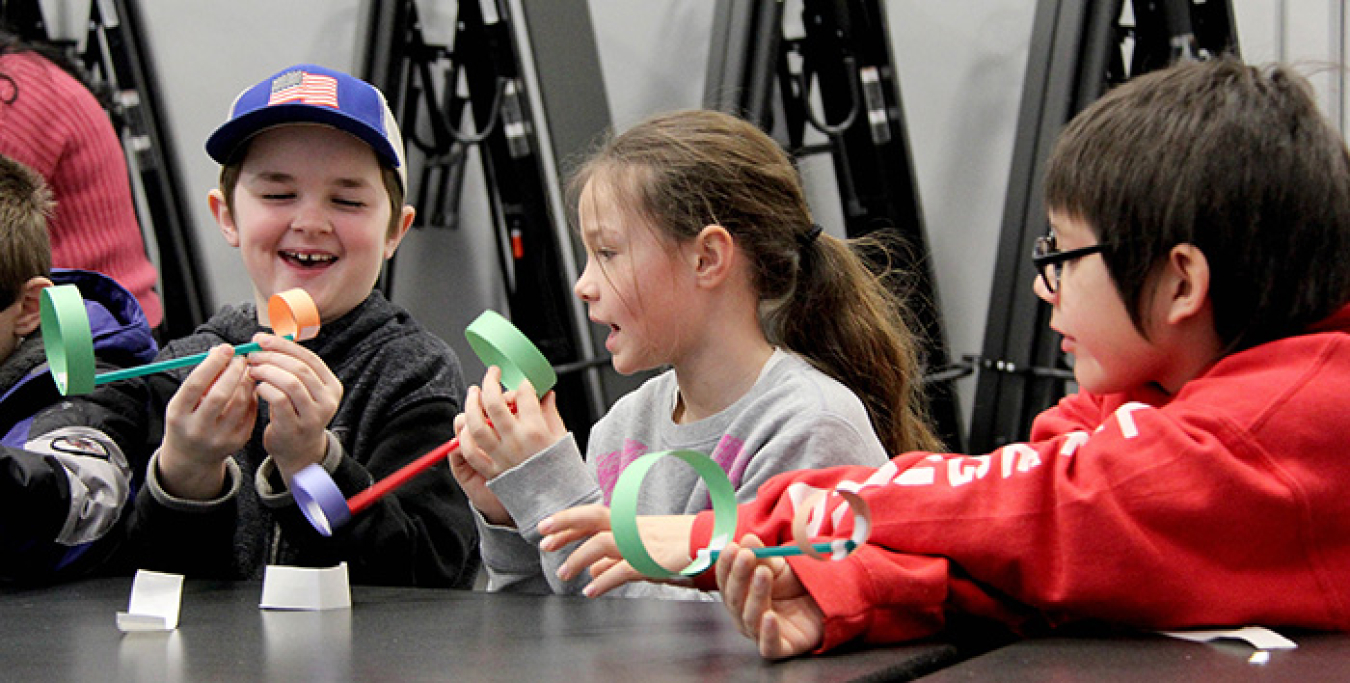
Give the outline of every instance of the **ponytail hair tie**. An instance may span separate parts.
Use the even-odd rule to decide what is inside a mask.
[[[813,224],[809,230],[802,234],[798,235],[797,239],[799,243],[800,248],[805,249],[809,248],[817,239],[823,231],[822,227],[818,224]]]

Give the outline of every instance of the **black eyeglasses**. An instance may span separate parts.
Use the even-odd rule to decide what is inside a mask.
[[[1065,263],[1102,251],[1103,245],[1097,244],[1068,251],[1059,251],[1056,242],[1055,236],[1051,234],[1037,238],[1032,255],[1033,265],[1050,293],[1056,293]]]

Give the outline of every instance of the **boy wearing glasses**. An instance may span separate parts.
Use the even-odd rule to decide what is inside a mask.
[[[1073,362],[1079,390],[1037,417],[1028,440],[982,456],[905,452],[880,469],[849,467],[783,474],[762,485],[755,502],[741,506],[738,532],[704,582],[715,579],[729,613],[765,657],[778,658],[860,642],[895,642],[940,633],[953,619],[994,621],[1022,634],[1071,622],[1102,620],[1146,629],[1262,625],[1350,631],[1350,396],[1350,158],[1341,137],[1322,119],[1306,80],[1285,68],[1256,69],[1232,60],[1185,64],[1139,77],[1113,90],[1069,123],[1048,162],[1045,192],[1052,233],[1037,245],[1035,293],[1053,307],[1052,322]],[[755,557],[748,547],[791,543],[796,508],[840,487],[858,491],[873,512],[870,540],[841,562]],[[546,521],[561,542],[596,533],[572,555],[573,571],[590,564],[595,595],[638,576],[617,555],[588,508],[575,508]],[[647,550],[670,568],[709,544],[712,515],[642,518]],[[833,538],[852,534],[854,517],[837,493],[812,509],[808,531]]]

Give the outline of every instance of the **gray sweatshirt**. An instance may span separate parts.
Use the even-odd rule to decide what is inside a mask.
[[[552,514],[581,504],[608,502],[618,475],[627,464],[647,452],[687,449],[708,453],[728,473],[740,504],[753,500],[760,485],[773,476],[786,471],[844,465],[881,466],[889,457],[873,430],[863,404],[853,392],[797,356],[777,349],[747,394],[716,415],[688,424],[677,424],[671,418],[679,393],[674,371],[666,371],[620,399],[592,429],[587,456],[583,461],[571,434],[487,483],[511,514],[517,528],[490,525],[477,515],[482,539],[481,549],[491,591],[578,594],[590,578],[586,573],[570,582],[560,581],[555,574],[577,543],[552,553],[539,550],[538,522]],[[693,514],[711,507],[707,487],[689,466],[675,458],[657,461],[643,481],[637,512],[644,515]],[[680,599],[709,599],[706,594],[676,586],[636,583],[617,590],[618,595]]]

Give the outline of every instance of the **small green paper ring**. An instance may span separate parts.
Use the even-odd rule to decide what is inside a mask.
[[[549,362],[532,342],[507,319],[494,311],[486,310],[466,328],[465,335],[474,352],[487,367],[498,366],[502,371],[501,383],[509,390],[516,390],[523,379],[529,379],[538,395],[543,397],[556,383],[556,374]]]
[[[708,487],[714,515],[713,539],[730,539],[735,533],[738,514],[734,488],[722,467],[702,453],[690,449],[649,453],[637,458],[624,469],[614,487],[610,505],[610,523],[616,546],[623,557],[634,569],[651,578],[665,578],[697,575],[711,566],[711,560],[706,557],[696,560],[678,572],[673,572],[657,563],[646,550],[639,533],[636,507],[641,485],[651,467],[662,458],[668,456],[679,458],[692,467]]]
[[[95,383],[95,357],[91,330],[83,299],[76,285],[66,284],[43,288],[40,301],[40,316],[44,347],[53,379],[62,395],[92,393]]]

